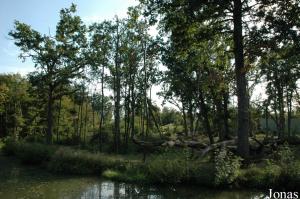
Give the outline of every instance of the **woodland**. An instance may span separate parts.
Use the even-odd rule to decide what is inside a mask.
[[[25,76],[18,74],[0,74],[0,149],[3,155],[15,157],[25,164],[37,165],[52,172],[64,174],[86,175],[90,174],[118,181],[149,183],[178,184],[197,184],[210,187],[237,187],[261,189],[272,188],[293,191],[300,187],[300,129],[297,122],[300,117],[300,97],[299,93],[300,63],[300,2],[296,0],[223,0],[139,0],[139,6],[128,8],[127,16],[86,25],[76,13],[76,5],[61,9],[55,33],[44,34],[35,30],[29,25],[17,20],[8,35],[20,51],[20,61],[31,60],[36,69]],[[164,100],[162,104],[155,103],[157,96]]]

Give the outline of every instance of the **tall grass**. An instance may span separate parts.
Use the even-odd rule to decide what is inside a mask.
[[[7,139],[9,140],[6,140],[2,150],[5,155],[14,155],[21,160],[22,163],[29,164],[41,164],[50,160],[51,157],[55,150],[55,147],[41,144],[39,143],[35,143],[17,142],[11,139]]]
[[[100,175],[103,170],[108,169],[124,170],[128,161],[117,157],[106,155],[99,153],[91,153],[87,151],[81,150],[76,150],[64,147],[58,149],[53,155],[48,165],[48,170],[61,173],[78,174],[96,174]]]

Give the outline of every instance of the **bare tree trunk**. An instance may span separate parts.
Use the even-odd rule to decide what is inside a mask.
[[[183,123],[184,127],[185,135],[188,136],[188,132],[187,121],[187,116],[186,115],[184,103],[182,101],[182,109],[183,119]]]
[[[225,131],[224,126],[225,128],[224,121],[225,123],[224,117],[225,119],[224,115],[224,111],[223,113],[224,109],[222,107],[222,99],[219,98],[219,96],[217,96],[215,101],[216,107],[216,113],[217,121],[216,119],[217,125],[216,123],[217,127],[217,128],[219,132],[219,141],[224,141],[226,137]]]
[[[233,16],[234,24],[234,31],[233,35],[234,45],[235,65],[236,81],[237,92],[238,104],[238,130],[237,134],[238,140],[238,146],[237,150],[240,156],[247,158],[249,155],[249,101],[247,93],[247,83],[246,74],[247,70],[244,65],[244,52],[243,39],[242,30],[243,32],[242,23],[242,0],[234,0]]]
[[[189,102],[188,112],[189,122],[189,131],[192,136],[195,136],[193,135],[192,134],[194,130],[194,121],[193,108],[191,102]]]
[[[83,98],[81,98],[80,111],[80,119],[79,134],[79,143],[81,143],[82,134],[83,128],[83,110],[84,96],[84,89],[83,89],[81,97]]]
[[[53,123],[53,106],[54,102],[53,95],[53,90],[52,86],[49,86],[48,97],[47,115],[47,131],[46,140],[47,144],[51,144],[52,142]]]
[[[99,150],[102,151],[102,145],[103,139],[102,141],[103,137],[103,132],[102,128],[103,130],[104,118],[104,65],[102,65],[101,78],[101,107],[99,127]]]
[[[278,93],[279,91],[278,96],[279,101],[278,99],[279,111],[279,137],[282,138],[286,135],[284,135],[285,127],[285,120],[284,101],[283,90],[282,86],[278,85],[278,90],[279,88]]]
[[[56,139],[57,143],[59,140],[59,132],[60,122],[61,108],[62,104],[61,106],[62,101],[62,97],[60,97],[59,105],[59,109],[57,121],[56,137]]]
[[[290,91],[290,93],[288,88],[287,91],[287,110],[288,114],[287,123],[288,133],[288,137],[292,136],[291,135],[291,126],[292,110],[292,99],[293,91]]]
[[[120,141],[120,92],[121,88],[120,83],[120,78],[121,74],[120,72],[119,53],[119,36],[120,38],[119,32],[119,28],[118,26],[117,28],[116,43],[115,61],[116,83],[116,90],[115,109],[114,128],[114,144],[115,152],[118,153],[119,153]],[[119,22],[117,20],[117,27],[119,24],[118,24]]]
[[[229,99],[229,95],[228,91],[225,91],[223,95],[223,105],[224,111],[223,109],[224,115],[224,133],[225,139],[229,139],[229,123],[228,121],[230,116],[229,114],[228,107]]]
[[[268,104],[265,104],[265,118],[266,132],[266,137],[270,136],[269,135],[269,115],[268,108]]]
[[[212,135],[211,126],[209,121],[208,110],[207,105],[205,103],[202,91],[200,89],[199,91],[199,103],[201,111],[201,115],[202,115],[203,122],[205,129],[210,141],[210,144],[213,144],[214,142],[213,133]]]
[[[86,142],[86,137],[87,131],[88,129],[87,128],[88,124],[87,126],[88,112],[88,94],[86,97],[85,112],[85,119],[84,123],[86,124],[84,124],[85,130],[84,128],[84,133],[83,138],[84,136],[83,140],[84,138],[84,146]]]
[[[131,138],[135,137],[134,136],[135,126],[134,128],[135,122],[135,95],[134,91],[135,87],[134,85],[135,81],[135,71],[133,75],[132,73],[131,86]]]

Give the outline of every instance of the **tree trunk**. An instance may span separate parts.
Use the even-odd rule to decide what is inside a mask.
[[[217,127],[219,136],[219,141],[224,141],[226,137],[225,132],[225,128],[224,130],[225,125],[223,124],[225,120],[224,119],[224,112],[223,112],[224,110],[222,106],[222,97],[221,99],[222,95],[219,99],[219,96],[216,96],[215,105],[216,103],[216,113],[217,121],[216,119],[217,125],[216,123]]]
[[[59,104],[59,109],[57,121],[56,136],[56,140],[58,143],[59,139],[59,130],[60,122],[61,108],[62,104],[61,106],[62,101],[62,97],[60,97]]]
[[[51,144],[52,142],[53,123],[53,106],[54,102],[53,95],[53,90],[51,86],[49,86],[48,100],[47,111],[47,131],[46,140],[47,144]]]
[[[207,105],[205,103],[202,91],[200,89],[199,91],[199,103],[201,111],[200,110],[201,114],[203,123],[204,124],[205,130],[209,138],[210,142],[210,144],[213,144],[214,143],[213,134],[212,134],[210,122],[209,123],[208,109]]]
[[[119,53],[119,29],[117,26],[116,46],[115,59],[116,85],[116,90],[115,109],[114,128],[114,148],[116,153],[119,153],[120,141],[120,92],[121,88],[120,83],[120,76],[121,76],[120,72]],[[116,22],[118,23],[118,21]],[[118,26],[118,24],[116,25]]]
[[[84,144],[85,146],[86,140],[86,136],[88,128],[86,127],[88,127],[87,123],[88,119],[88,94],[86,97],[85,112],[85,119],[84,124],[85,122],[84,127],[84,135],[83,133]]]
[[[234,0],[234,8],[233,12],[234,28],[233,38],[234,42],[235,67],[236,79],[237,92],[238,104],[238,127],[237,131],[238,141],[238,145],[237,150],[240,156],[246,159],[249,155],[249,107],[248,105],[249,101],[247,93],[247,85],[246,72],[247,70],[244,65],[244,56],[242,28],[242,4],[241,0]]]
[[[189,122],[189,134],[191,134],[193,136],[192,134],[194,129],[194,121],[193,108],[191,103],[193,102],[189,102],[188,112]]]
[[[100,114],[99,131],[99,150],[102,151],[102,144],[103,132],[102,128],[103,130],[104,118],[104,65],[102,65],[101,80],[101,110]]]
[[[182,110],[183,118],[183,122],[185,134],[187,137],[188,135],[187,119],[185,109],[184,103],[182,103]]]
[[[229,95],[228,91],[225,91],[223,94],[223,107],[224,111],[223,109],[224,115],[224,133],[225,139],[229,139],[229,125],[228,121],[230,116],[229,114],[228,107],[229,99]]]
[[[288,88],[287,90],[287,106],[288,116],[287,121],[288,137],[292,136],[291,135],[291,126],[292,110],[292,91],[289,92]]]
[[[131,138],[135,137],[134,136],[135,126],[134,128],[135,122],[135,95],[134,91],[135,87],[134,82],[135,84],[134,80],[135,82],[135,76],[136,75],[132,74],[131,85],[131,126],[130,124],[131,128]]]

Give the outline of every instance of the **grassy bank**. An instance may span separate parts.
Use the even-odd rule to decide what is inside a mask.
[[[300,161],[295,159],[287,158],[288,157],[293,157],[292,151],[288,148],[284,148],[280,151],[271,159],[267,159],[256,164],[252,164],[246,167],[241,169],[241,160],[229,152],[224,150],[216,152],[213,158],[202,160],[191,158],[192,157],[188,150],[177,151],[171,150],[152,155],[148,157],[145,163],[142,162],[140,157],[132,157],[98,153],[92,153],[88,151],[59,146],[50,146],[37,143],[32,143],[7,141],[2,147],[2,151],[6,155],[16,156],[22,163],[38,165],[52,172],[66,174],[91,175],[101,176],[113,180],[140,183],[193,184],[210,187],[236,187],[266,189],[271,188],[277,188],[289,190],[296,190],[300,185]]]

